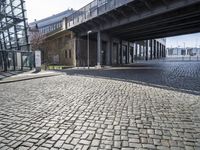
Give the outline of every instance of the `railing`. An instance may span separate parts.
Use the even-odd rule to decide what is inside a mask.
[[[69,29],[73,27],[89,20],[105,13],[117,8],[121,6],[129,3],[130,2],[135,1],[133,0],[95,0],[90,3],[77,11],[68,17],[67,26],[68,30]]]

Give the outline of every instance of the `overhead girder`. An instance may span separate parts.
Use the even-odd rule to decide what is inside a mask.
[[[172,35],[172,29],[175,35],[181,34],[181,31],[177,29],[180,27],[183,33],[195,32],[199,29],[196,27],[195,23],[199,25],[200,7],[200,0],[178,0],[174,1],[170,0],[159,0],[161,1],[153,0],[134,0],[129,3],[109,11],[94,18],[92,20],[100,24],[98,27],[91,27],[91,30],[95,31],[99,30],[108,32],[110,35],[118,37],[129,40],[140,39],[145,39],[139,37],[151,38],[162,37]],[[195,8],[191,12],[187,11],[189,8]],[[79,28],[80,24],[78,25],[71,28]],[[86,24],[91,20],[87,20],[84,24]],[[82,35],[86,34],[84,30]],[[186,10],[186,11],[187,12],[182,12],[182,10]],[[163,34],[168,31],[169,33]]]
[[[151,30],[138,33],[137,32],[134,37],[134,33],[133,35],[128,37],[129,36],[121,37],[121,38],[130,40],[131,39],[143,38],[144,40],[146,37],[147,36],[151,36],[151,38],[153,38],[157,36],[162,33],[162,37],[168,37],[168,33],[173,32],[173,35],[179,35],[179,34],[181,30],[184,34],[186,32],[183,30],[189,30],[192,32],[190,33],[199,32],[200,30],[200,28],[198,32],[196,29],[196,27],[200,25],[200,22],[195,20],[190,23],[186,23],[181,25],[182,26],[178,25],[171,25],[169,28],[165,27],[160,28],[156,30]],[[176,30],[176,32],[173,31]]]
[[[199,27],[200,24],[198,24],[198,26],[191,25],[191,26],[189,29],[187,25],[187,27],[183,27],[179,28],[181,27],[176,28],[181,30],[177,30],[175,33],[174,30],[170,29],[172,30],[166,30],[165,32],[161,32],[157,33],[152,36],[152,35],[153,34],[149,33],[144,36],[140,35],[140,37],[136,36],[138,37],[134,37],[125,39],[123,39],[131,42],[134,41],[139,41],[149,39],[154,39],[163,38],[179,35],[189,34],[193,33],[200,32],[200,28]]]
[[[147,20],[142,22],[142,21],[135,22],[134,24],[131,24],[124,27],[120,29],[121,28],[115,28],[111,30],[108,30],[114,35],[120,34],[124,33],[124,34],[137,31],[140,30],[145,30],[145,28],[150,28],[154,26],[158,26],[158,27],[162,25],[167,23],[169,24],[174,22],[179,23],[177,22],[183,21],[188,18],[191,18],[197,16],[197,18],[200,14],[200,10],[195,11],[190,13],[185,14],[181,14],[177,16],[172,17],[170,16],[168,17],[166,16],[162,18],[154,17],[156,18],[147,19]]]

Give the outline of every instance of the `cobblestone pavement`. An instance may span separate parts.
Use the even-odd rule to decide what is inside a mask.
[[[168,89],[172,89],[194,94],[200,94],[200,62],[164,62],[156,60],[154,61],[149,61],[137,64],[132,65],[134,66],[128,65],[124,68],[125,67],[118,67],[110,69],[98,70],[92,70],[88,71],[87,69],[81,69],[83,70],[77,69],[67,70],[63,71],[65,72],[69,75],[84,75],[98,77],[103,78],[101,77],[112,79],[138,83],[144,83],[144,84],[153,86],[158,87],[164,87]]]
[[[120,149],[124,150],[145,149],[161,149],[165,150],[169,149],[176,150],[182,149],[193,150],[200,150],[200,95],[163,88],[158,88],[150,85],[138,84],[124,81],[76,75],[71,74],[19,82],[0,85],[0,149],[15,149],[24,150],[29,149],[33,150],[36,149],[43,150],[50,149],[54,150],[59,149],[79,149],[84,150],[89,149],[93,150],[98,149]],[[195,70],[188,72],[193,69],[197,69],[195,64],[190,64],[187,75],[190,75],[192,85],[195,80],[200,86],[197,76],[199,77]],[[168,72],[173,74],[182,72],[181,66],[173,71],[173,66],[167,65]]]

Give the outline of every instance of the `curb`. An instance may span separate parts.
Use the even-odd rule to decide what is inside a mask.
[[[34,77],[24,78],[20,79],[16,79],[12,80],[2,81],[0,79],[0,84],[4,84],[16,82],[24,81],[37,79],[41,78],[50,77],[56,76],[60,76],[62,74],[55,74],[53,75],[47,75]]]

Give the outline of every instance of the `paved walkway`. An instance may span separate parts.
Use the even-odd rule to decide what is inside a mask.
[[[200,73],[199,64],[193,63],[188,64],[182,63],[160,63],[162,64],[136,67],[119,68],[87,71],[85,70],[65,70],[67,75],[63,75],[46,78],[3,84],[0,85],[0,149],[36,149],[43,150],[50,149],[54,150],[59,149],[89,149],[93,150],[98,149],[120,149],[124,150],[145,149],[172,149],[177,150],[181,149],[196,150],[200,149],[200,96],[199,91],[200,79],[199,77]],[[173,81],[176,86],[171,88]],[[163,84],[169,81],[167,85]],[[179,90],[178,84],[182,90]],[[193,93],[189,91],[196,91]],[[153,85],[159,85],[158,87]]]
[[[1,72],[0,70],[0,80],[2,80],[9,77],[22,73],[24,72],[21,71],[17,71],[5,72]]]
[[[0,72],[0,73],[2,76],[0,79],[0,84],[10,83],[15,82],[27,80],[37,79],[40,78],[49,77],[61,75],[61,73],[60,72],[50,71],[45,71],[43,70],[39,72],[37,72],[33,70],[29,71],[24,72],[20,71],[4,72]]]

